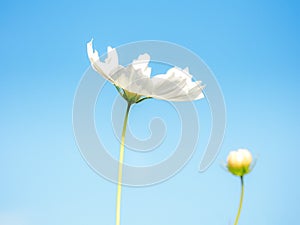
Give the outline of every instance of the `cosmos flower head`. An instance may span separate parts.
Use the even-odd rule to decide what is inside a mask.
[[[227,159],[227,167],[230,172],[234,175],[238,176],[242,176],[250,172],[251,170],[252,159],[252,155],[249,150],[245,149],[239,149],[236,151],[231,151],[228,156]]]
[[[204,98],[203,92],[204,86],[201,81],[193,81],[188,68],[182,69],[178,67],[174,67],[170,69],[164,74],[158,74],[152,77],[151,76],[151,69],[148,65],[150,61],[150,55],[146,53],[139,55],[137,59],[133,60],[131,64],[125,67],[119,64],[118,54],[115,48],[109,47],[107,49],[107,58],[103,61],[100,60],[97,50],[93,50],[93,39],[87,45],[87,52],[92,68],[107,80],[116,86],[120,93],[128,102],[135,103],[139,101],[143,97],[160,99],[170,101],[192,101]]]

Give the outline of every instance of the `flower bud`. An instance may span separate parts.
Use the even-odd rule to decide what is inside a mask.
[[[251,170],[250,166],[252,162],[252,156],[250,152],[246,149],[239,149],[236,151],[231,151],[228,156],[227,159],[227,167],[229,171],[233,174],[237,176],[242,176],[250,172]]]

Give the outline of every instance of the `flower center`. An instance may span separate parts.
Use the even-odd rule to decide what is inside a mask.
[[[128,90],[123,89],[123,93],[122,97],[129,103],[133,104],[138,102],[141,98],[142,96],[132,92],[126,91]]]

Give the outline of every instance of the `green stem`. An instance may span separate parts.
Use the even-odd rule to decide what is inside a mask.
[[[238,222],[240,215],[242,207],[243,200],[244,194],[244,183],[243,176],[239,177],[241,178],[241,191],[240,200],[238,212],[236,217],[234,225],[237,225],[238,223]]]
[[[122,185],[123,166],[124,156],[124,151],[125,137],[127,124],[129,112],[130,111],[131,103],[128,103],[126,112],[124,120],[122,133],[120,149],[119,161],[118,174],[117,194],[116,201],[116,225],[120,225],[121,203]]]

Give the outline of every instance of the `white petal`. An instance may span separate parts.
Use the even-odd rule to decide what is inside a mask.
[[[201,81],[193,82],[192,79],[192,75],[189,74],[187,68],[183,70],[177,67],[175,67],[168,70],[166,74],[157,75],[152,78],[153,86],[152,96],[156,98],[172,101],[190,101],[199,99],[204,97],[202,91],[205,86],[201,86]]]
[[[91,41],[87,43],[87,50],[88,56],[91,62],[95,62],[95,61],[99,60],[98,52],[95,50],[94,52],[93,49],[92,44],[93,40],[91,40]]]
[[[135,70],[132,65],[129,65],[129,66],[118,71],[113,75],[113,79],[114,79],[116,85],[131,92],[136,93],[140,95],[149,96],[151,88],[152,82],[151,84],[151,79],[143,74],[141,70]]]
[[[189,68],[187,67],[184,69],[183,70],[184,72],[188,74],[189,74]]]
[[[92,41],[94,40],[91,40],[87,45],[87,51],[89,59],[90,59],[91,65],[95,71],[102,75],[104,78],[114,83],[113,79],[111,77],[113,73],[121,68],[121,67],[118,63],[118,57],[117,53],[115,49],[110,47],[107,48],[107,57],[105,60],[105,62],[101,62],[99,58],[98,52],[93,50]]]
[[[142,74],[146,76],[146,77],[150,77],[151,73],[151,69],[152,68],[148,67],[148,64],[150,60],[150,56],[146,53],[146,54],[141,55],[137,58],[139,59],[133,60],[132,65],[135,70],[141,70]]]
[[[113,48],[110,46],[107,47],[107,52],[113,51]]]

